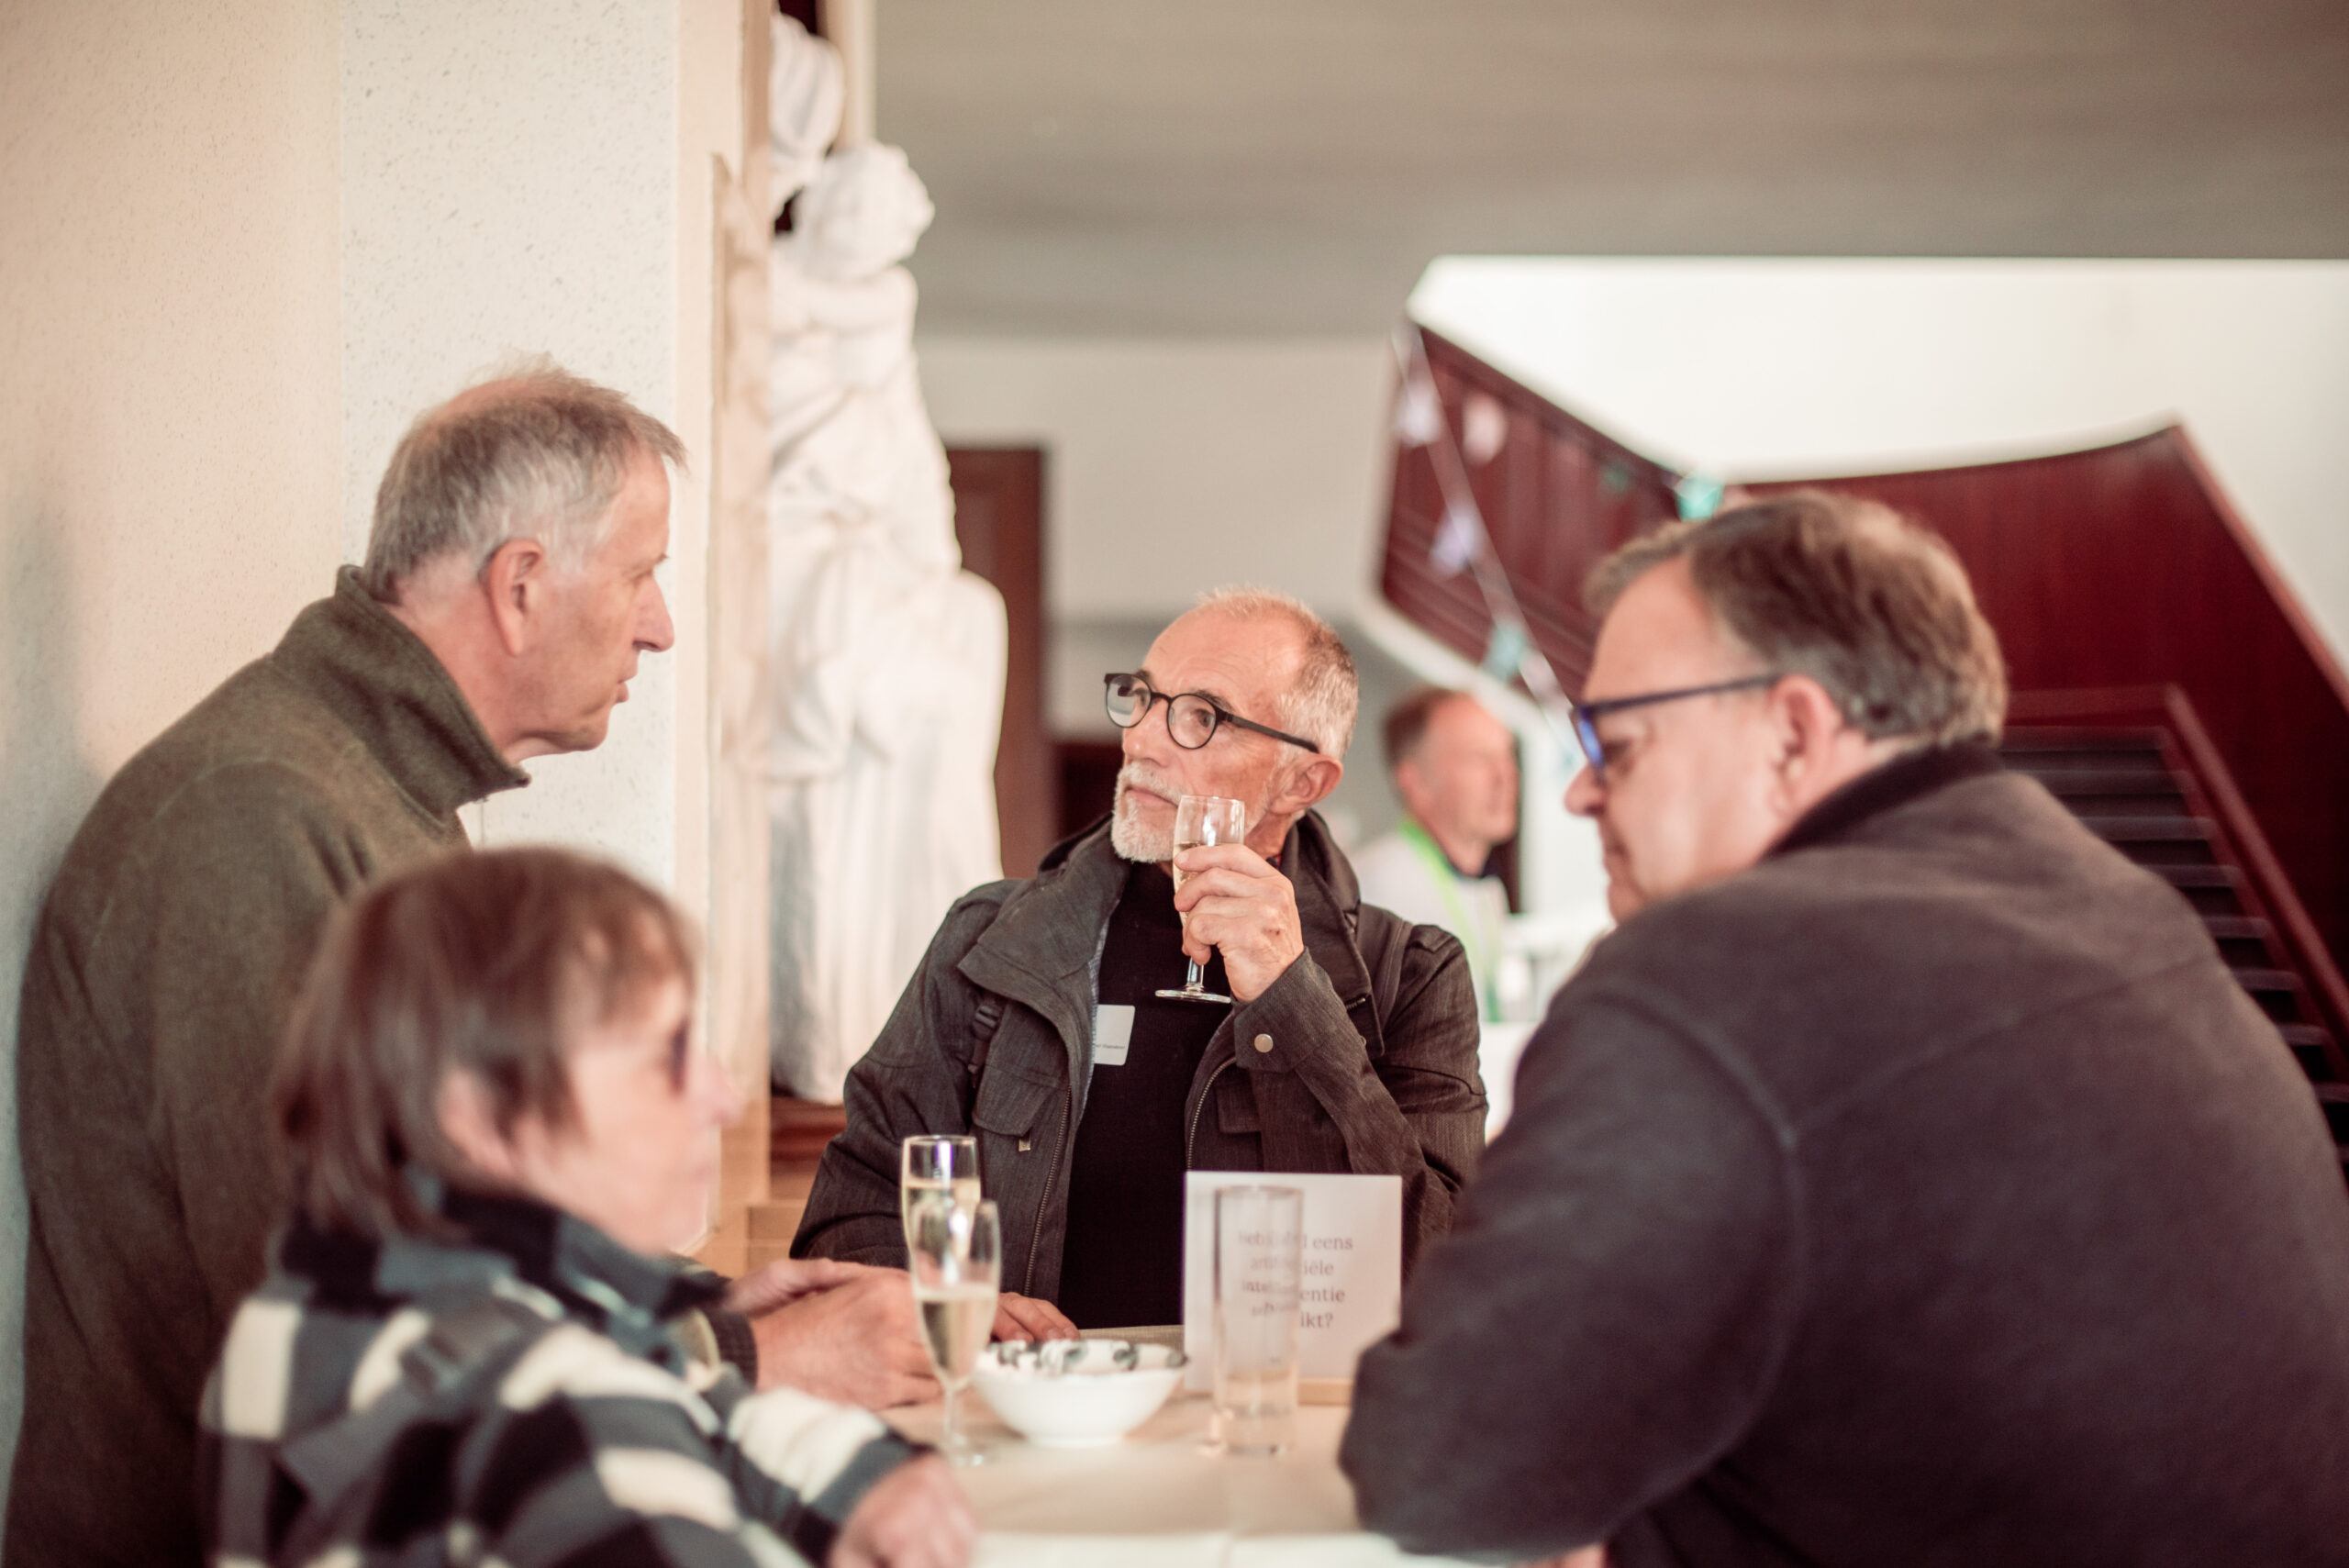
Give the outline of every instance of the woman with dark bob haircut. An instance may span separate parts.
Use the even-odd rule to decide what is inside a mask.
[[[211,1561],[278,1564],[740,1565],[810,1562],[845,1568],[953,1568],[967,1559],[975,1526],[949,1473],[869,1413],[786,1388],[753,1395],[734,1372],[688,1352],[680,1320],[720,1294],[723,1284],[668,1254],[705,1224],[719,1129],[740,1110],[720,1067],[691,1038],[694,958],[684,921],[663,898],[618,869],[552,849],[451,855],[379,883],[344,911],[314,965],[279,1062],[274,1112],[293,1205],[266,1282],[239,1307],[204,1397],[200,1485]]]

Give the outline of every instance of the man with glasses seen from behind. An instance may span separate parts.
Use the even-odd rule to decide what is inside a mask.
[[[1110,818],[1048,853],[1034,880],[982,886],[952,909],[889,1023],[847,1081],[847,1129],[824,1153],[794,1253],[893,1264],[904,1262],[897,1193],[900,1140],[911,1134],[975,1134],[987,1193],[1002,1207],[1006,1290],[1054,1306],[1014,1309],[1057,1329],[1180,1322],[1184,1174],[1189,1169],[1390,1173],[1402,1177],[1406,1271],[1424,1240],[1449,1229],[1454,1198],[1481,1151],[1484,1113],[1475,996],[1462,947],[1451,935],[1361,903],[1352,870],[1313,808],[1339,783],[1359,700],[1353,660],[1330,627],[1293,598],[1230,588],[1209,595],[1159,635],[1140,670],[1106,676],[1104,696],[1125,753]],[[1174,852],[1176,804],[1185,794],[1239,799],[1246,807],[1245,841]],[[1184,986],[1190,960],[1202,964],[1209,1004],[1161,996]]]
[[[2007,697],[1998,645],[1947,548],[1883,508],[1808,494],[1752,505],[1632,543],[1599,568],[1592,598],[1604,617],[1578,716],[1588,757],[1566,804],[1598,825],[1619,926],[1560,994],[1521,1060],[1513,1118],[1406,1294],[1399,1329],[1363,1357],[1342,1454],[1364,1521],[1412,1550],[1521,1562],[1605,1540],[1614,1567],[1800,1564],[2338,1563],[2349,1523],[2349,1203],[2310,1084],[2176,892],[2095,838],[2037,783],[2004,770],[1995,751]]]

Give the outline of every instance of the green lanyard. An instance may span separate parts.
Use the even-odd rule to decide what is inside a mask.
[[[1498,1016],[1492,968],[1494,956],[1473,921],[1458,890],[1462,875],[1430,834],[1414,819],[1406,817],[1397,830],[1402,840],[1410,845],[1436,884],[1439,895],[1451,918],[1451,928],[1467,951],[1481,1012],[1488,1021],[1497,1021]]]

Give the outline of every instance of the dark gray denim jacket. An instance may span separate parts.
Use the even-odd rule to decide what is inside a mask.
[[[1073,1133],[1084,1111],[1100,947],[1126,877],[1104,823],[1052,851],[1033,881],[988,884],[955,904],[880,1036],[847,1078],[847,1129],[826,1149],[792,1252],[903,1266],[897,1186],[900,1140],[916,1133],[975,1133],[987,1195],[1000,1205],[1007,1290],[1052,1300],[1060,1281]],[[1449,1229],[1454,1200],[1482,1150],[1486,1099],[1478,1069],[1478,1011],[1464,952],[1453,936],[1362,904],[1353,873],[1316,814],[1308,813],[1289,833],[1280,863],[1295,888],[1306,952],[1253,1002],[1237,1005],[1206,1050],[1184,1106],[1190,1169],[1388,1173],[1402,1177],[1406,1272],[1425,1239]],[[980,1050],[982,1006],[1000,1020]]]

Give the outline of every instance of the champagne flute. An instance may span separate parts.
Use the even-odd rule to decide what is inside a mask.
[[[985,1462],[985,1454],[958,1429],[957,1397],[972,1379],[977,1360],[988,1340],[996,1313],[1000,1274],[1000,1231],[996,1204],[988,1200],[966,1207],[954,1201],[952,1193],[931,1190],[917,1196],[907,1219],[912,1290],[929,1357],[944,1394],[944,1414],[939,1450],[951,1465],[965,1467]]]
[[[1173,838],[1174,855],[1177,858],[1186,849],[1244,841],[1247,807],[1239,800],[1186,794],[1179,798]],[[1230,996],[1204,990],[1201,964],[1188,961],[1185,986],[1157,990],[1157,997],[1227,1005],[1233,1001]],[[1177,893],[1188,878],[1177,863],[1169,865]],[[1187,930],[1187,914],[1182,920]]]
[[[915,1136],[904,1138],[901,1150],[901,1220],[910,1250],[913,1207],[917,1198],[926,1192],[948,1192],[956,1205],[968,1208],[979,1203],[982,1195],[977,1140],[972,1136]]]

